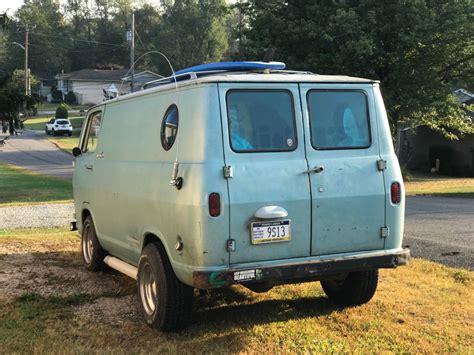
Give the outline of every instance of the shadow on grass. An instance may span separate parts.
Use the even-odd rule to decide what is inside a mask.
[[[285,321],[325,315],[341,309],[333,304],[325,297],[306,297],[295,295],[295,298],[279,299],[271,299],[259,301],[255,301],[253,295],[241,292],[235,288],[225,288],[211,291],[208,297],[195,298],[194,319],[194,326],[197,328],[205,328],[212,327],[218,324],[220,328],[232,328],[236,326],[245,327],[276,322],[285,322]]]

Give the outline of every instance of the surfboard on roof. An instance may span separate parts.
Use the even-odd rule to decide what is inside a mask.
[[[215,63],[203,64],[179,70],[175,72],[175,75],[179,75],[194,72],[219,71],[240,71],[263,70],[267,69],[274,70],[282,70],[286,67],[285,63],[279,62],[271,62],[249,61],[238,61],[234,62],[219,62]]]

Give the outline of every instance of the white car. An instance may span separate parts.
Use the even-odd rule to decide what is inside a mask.
[[[67,119],[61,118],[52,118],[51,120],[47,122],[45,128],[45,132],[47,135],[50,134],[56,136],[59,134],[66,134],[69,136],[73,135],[72,134],[72,126],[71,122]]]

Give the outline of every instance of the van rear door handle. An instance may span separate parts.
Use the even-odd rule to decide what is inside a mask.
[[[324,171],[324,166],[318,166],[314,167],[310,169],[303,172],[304,173],[310,173],[314,172],[315,173],[319,173],[323,171]]]
[[[278,206],[267,206],[259,208],[254,215],[256,218],[265,219],[284,218],[288,216],[288,212],[282,207]]]
[[[89,170],[93,170],[93,165],[89,164],[87,164],[83,166],[85,167],[85,168]]]

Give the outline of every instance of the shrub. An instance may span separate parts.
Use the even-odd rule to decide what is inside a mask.
[[[63,98],[63,94],[62,91],[58,90],[56,86],[52,86],[51,91],[52,100],[50,101],[53,103],[58,103],[62,102]]]
[[[55,117],[56,118],[68,118],[68,111],[65,105],[61,104],[60,104],[56,110]]]
[[[76,102],[76,96],[73,91],[69,91],[66,96],[65,98],[65,102],[68,104],[75,104]]]

